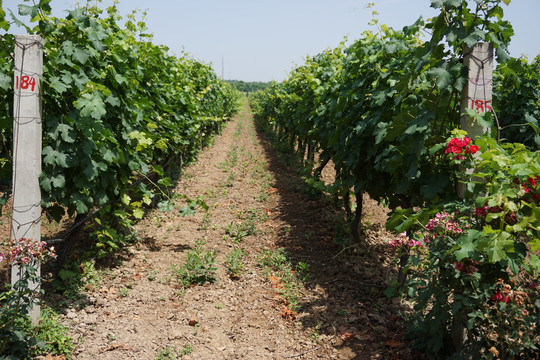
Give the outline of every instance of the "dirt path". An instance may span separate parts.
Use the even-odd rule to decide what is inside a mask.
[[[184,359],[404,359],[411,357],[402,340],[402,327],[396,315],[399,307],[382,294],[389,281],[389,262],[385,253],[384,211],[368,201],[365,245],[340,254],[335,242],[335,210],[323,199],[303,196],[301,183],[294,171],[285,166],[264,135],[256,130],[246,105],[241,115],[231,122],[211,147],[202,152],[198,161],[186,169],[175,191],[194,199],[199,195],[210,208],[207,212],[199,208],[193,216],[181,217],[178,208],[185,203],[179,199],[177,208],[170,212],[153,211],[136,227],[142,242],[118,255],[118,265],[105,272],[99,286],[87,286],[86,296],[66,309],[63,316],[77,342],[75,359],[170,359],[165,355],[174,353]],[[183,289],[176,276],[190,252],[196,251],[196,241],[205,242],[200,251],[215,252],[216,281]],[[242,249],[245,256],[237,258],[244,266],[234,277],[228,273],[227,257],[234,251],[238,255]],[[290,258],[279,257],[283,247]],[[265,254],[267,266],[260,265]]]

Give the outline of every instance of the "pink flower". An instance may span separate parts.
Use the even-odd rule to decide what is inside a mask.
[[[422,246],[422,243],[420,241],[410,240],[408,244],[410,248],[411,247],[418,246]]]
[[[408,237],[406,232],[401,232],[403,233],[398,234],[397,238],[389,242],[389,247],[394,248],[398,248],[407,247],[411,248],[417,246],[422,246],[422,243],[419,241],[411,239]]]
[[[19,265],[25,265],[30,264],[34,260],[40,261],[47,257],[55,257],[54,248],[47,249],[45,242],[37,242],[30,239],[22,238],[18,240],[10,242],[10,249],[7,257],[10,263],[15,263]],[[2,255],[3,259],[7,256]]]
[[[442,228],[446,231],[455,234],[459,234],[463,232],[460,226],[457,222],[453,220],[453,216],[452,216],[445,212],[442,213],[437,213],[434,218],[430,219],[426,225],[425,229],[431,231],[438,227]]]
[[[428,230],[432,230],[441,224],[441,222],[449,216],[446,212],[442,212],[444,213],[437,213],[434,218],[430,219],[428,223],[425,227]]]
[[[5,255],[4,254],[0,252],[0,262],[3,262],[5,258]]]

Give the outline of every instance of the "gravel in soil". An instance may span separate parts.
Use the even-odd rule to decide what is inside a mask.
[[[185,169],[174,191],[194,199],[200,196],[209,207],[208,211],[198,208],[193,216],[182,217],[177,209],[185,203],[178,199],[175,210],[168,212],[154,210],[135,226],[141,240],[136,244],[114,255],[113,266],[101,271],[102,281],[98,284],[87,286],[81,299],[67,302],[68,306],[62,309],[62,318],[77,344],[74,359],[154,359],[165,349],[183,350],[181,359],[410,359],[412,355],[403,337],[404,327],[398,315],[402,305],[382,294],[393,275],[386,247],[390,235],[383,230],[387,212],[367,197],[364,202],[363,243],[343,251],[335,240],[340,213],[324,198],[305,197],[297,171],[284,164],[271,142],[257,129],[246,105],[242,113],[232,121],[210,147],[202,151],[197,162]],[[196,242],[203,240],[205,252],[215,252],[216,281],[184,288],[176,279],[176,271],[185,263],[188,252],[194,251]],[[290,256],[289,280],[280,279],[278,270],[260,265],[262,253],[275,251],[283,247]],[[244,267],[231,275],[227,270],[227,257],[234,249],[245,254],[240,261]],[[307,264],[306,281],[298,281],[300,262]],[[283,294],[289,284],[298,307]],[[64,301],[58,293],[47,298],[49,304]],[[323,177],[333,176],[327,171]]]

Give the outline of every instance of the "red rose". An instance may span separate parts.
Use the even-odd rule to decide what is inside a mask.
[[[507,296],[503,296],[500,292],[496,292],[492,298],[491,299],[491,300],[499,302],[503,302],[508,303],[509,299],[509,297]]]

